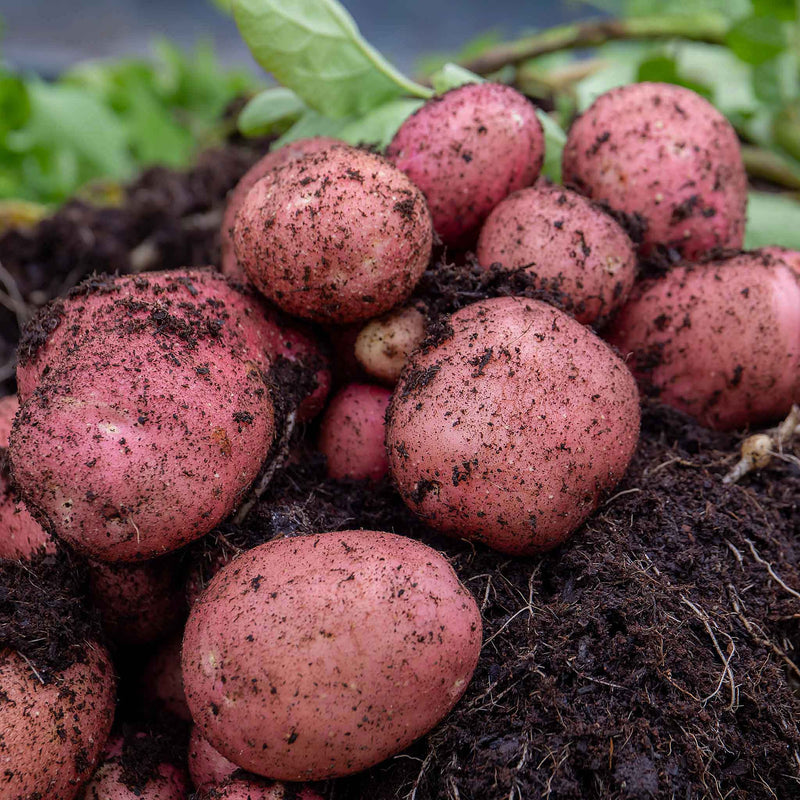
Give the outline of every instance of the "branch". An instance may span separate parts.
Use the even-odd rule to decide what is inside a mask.
[[[776,185],[785,187],[800,192],[800,170],[796,162],[775,152],[744,144],[741,149],[744,164],[748,173],[751,177],[760,178]]]
[[[461,63],[464,67],[478,74],[485,75],[495,72],[508,65],[514,65],[533,58],[562,50],[601,46],[610,41],[678,38],[715,44],[723,44],[729,28],[729,23],[724,16],[716,14],[699,14],[693,15],[640,17],[622,20],[597,19],[552,28],[530,36],[494,47],[475,58]]]

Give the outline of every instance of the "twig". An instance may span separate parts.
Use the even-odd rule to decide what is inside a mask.
[[[741,149],[742,159],[747,172],[751,177],[760,178],[795,191],[800,191],[800,172],[795,161],[787,158],[773,151],[750,145],[743,145]]]
[[[755,560],[759,563],[765,566],[771,577],[787,592],[798,599],[800,599],[800,594],[785,583],[774,570],[771,564],[761,557],[756,550],[754,545],[751,540],[745,539],[746,542]]]
[[[516,65],[524,61],[561,50],[595,47],[612,41],[646,39],[670,39],[677,38],[723,45],[730,24],[722,14],[698,14],[693,15],[661,15],[620,20],[596,19],[551,28],[536,34],[494,47],[475,58],[461,63],[468,69],[482,75],[493,73],[509,65]]]
[[[45,685],[45,682],[40,674],[26,655],[20,652],[19,654],[26,663],[40,683],[40,684]]]
[[[7,292],[0,292],[0,303],[14,313],[16,317],[18,326],[21,330],[31,315],[31,309],[26,303],[15,279],[11,273],[0,263],[0,279]]]

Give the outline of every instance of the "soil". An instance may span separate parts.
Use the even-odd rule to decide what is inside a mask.
[[[480,605],[485,625],[483,652],[472,682],[456,709],[431,734],[404,753],[360,775],[317,785],[327,800],[500,800],[604,800],[675,799],[784,800],[800,796],[800,655],[800,461],[780,460],[730,486],[720,480],[737,459],[740,436],[709,431],[649,398],[644,401],[641,442],[625,480],[564,546],[540,558],[513,558],[431,533],[405,508],[392,486],[328,481],[321,458],[310,449],[314,428],[297,429],[288,461],[242,526],[228,523],[185,552],[186,566],[208,568],[221,548],[229,554],[274,536],[356,527],[377,528],[415,536],[444,551]],[[217,230],[223,198],[258,152],[240,144],[210,154],[188,175],[152,169],[130,187],[123,207],[103,210],[74,202],[30,232],[11,232],[0,238],[0,261],[28,306],[40,306],[92,272],[208,264],[217,261]],[[479,274],[468,258],[440,256],[438,267],[425,275],[419,291],[433,313],[445,312],[487,295],[534,292],[521,275]],[[0,569],[0,644],[18,647],[40,666],[61,650],[60,634],[46,626],[24,636],[7,634],[24,598],[20,588],[41,565]],[[0,363],[12,364],[23,307],[0,313]]]

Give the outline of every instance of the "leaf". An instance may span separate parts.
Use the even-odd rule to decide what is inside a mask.
[[[726,38],[726,44],[742,61],[755,65],[763,64],[781,53],[787,47],[787,39],[783,23],[774,17],[758,16],[750,16],[738,21],[729,31]]]
[[[373,146],[382,150],[389,144],[399,128],[406,119],[423,105],[424,101],[418,99],[403,98],[385,103],[359,119],[349,123],[339,130],[337,137],[353,145],[363,144]]]
[[[211,0],[212,4],[218,8],[223,14],[230,15],[232,12],[232,0]]]
[[[655,55],[640,63],[637,75],[637,81],[645,81],[669,83],[686,87],[706,98],[711,99],[711,91],[708,86],[693,80],[687,79],[680,74],[675,58],[665,55]]]
[[[339,132],[350,123],[357,120],[352,117],[337,119],[332,119],[323,115],[312,109],[308,109],[291,128],[274,142],[271,149],[276,149],[288,143],[304,138],[316,136],[329,136],[335,138],[339,138]]]
[[[25,124],[30,115],[31,108],[27,89],[23,81],[17,76],[3,70],[0,74],[0,132],[4,132],[18,128]]]
[[[464,85],[474,83],[482,83],[486,80],[478,75],[452,62],[447,62],[441,68],[431,75],[430,80],[436,94],[442,94],[451,89]]]
[[[800,251],[800,202],[786,195],[760,192],[750,192],[748,199],[748,206],[745,248],[752,249],[772,245],[776,245]]]
[[[364,40],[351,16],[336,0],[233,0],[234,17],[244,40],[257,62],[284,86],[294,91],[312,109],[333,118],[360,115],[389,100],[405,95],[427,98],[432,94],[430,90],[410,80],[392,66]]]
[[[752,0],[753,14],[760,16],[767,16],[776,18],[785,21],[794,21],[797,17],[797,7],[796,0]]]
[[[251,99],[242,110],[238,118],[237,123],[240,132],[246,136],[262,136],[284,132],[300,118],[306,107],[300,98],[292,91],[283,87],[275,87],[265,90]]]
[[[545,159],[542,171],[543,175],[556,183],[561,183],[561,173],[562,153],[567,137],[565,132],[551,116],[542,110],[537,108],[537,116],[542,124],[545,136]]]

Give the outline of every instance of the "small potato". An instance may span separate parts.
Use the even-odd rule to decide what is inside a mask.
[[[747,193],[747,180],[737,136],[729,121],[705,99],[688,89],[671,84],[643,82],[616,88],[600,96],[571,127],[563,154],[563,181],[590,197],[628,215],[638,215],[646,226],[640,251],[646,256],[658,245],[674,249],[689,260],[719,248],[739,249],[743,242]]]
[[[315,780],[355,773],[395,754],[432,728],[460,699],[476,665],[481,643],[481,618],[476,604],[441,554],[413,539],[377,531],[345,531],[272,540],[243,553],[220,571],[192,609],[185,630],[183,648],[184,685],[192,715],[203,736],[225,757],[253,773],[277,780]]]
[[[323,800],[321,795],[309,787],[297,786],[288,787],[279,782],[266,781],[250,778],[235,778],[224,782],[216,788],[200,796],[197,800]]]
[[[191,715],[186,702],[182,679],[180,648],[182,639],[182,630],[180,633],[165,641],[146,663],[140,679],[138,693],[142,706],[154,708],[155,713],[148,714],[150,718],[158,718],[159,712],[165,711],[187,722],[191,722]]]
[[[11,395],[0,398],[0,448],[8,448],[8,440],[15,416],[19,408],[19,401],[16,395]]]
[[[340,391],[332,400],[321,421],[318,448],[327,458],[327,476],[337,479],[351,478],[378,481],[388,473],[388,462],[385,445],[385,415],[392,393],[381,387],[362,384],[350,384]]]
[[[482,223],[494,207],[510,193],[534,183],[540,174],[544,157],[544,134],[533,104],[523,95],[510,87],[495,83],[462,85],[430,100],[402,124],[386,151],[387,157],[412,179],[424,194],[431,210],[434,228],[446,245],[464,247],[473,244]]]
[[[678,408],[710,428],[726,430],[764,423],[786,416],[793,403],[800,400],[800,276],[785,263],[763,253],[754,252],[715,262],[673,268],[669,273],[638,288],[615,320],[606,336],[629,361],[642,387],[668,405]]]
[[[201,792],[217,786],[239,769],[237,765],[224,757],[205,740],[195,725],[191,732],[188,755],[188,764],[190,776],[195,789]]]
[[[390,386],[395,386],[410,353],[419,346],[425,336],[426,326],[425,315],[413,305],[397,309],[367,323],[359,333],[354,346],[355,357],[368,375]]]
[[[639,432],[639,400],[634,379],[623,363],[601,339],[566,314],[542,302],[508,296],[477,302],[451,316],[452,335],[414,354],[394,392],[387,418],[387,446],[392,476],[406,504],[429,525],[449,535],[480,541],[502,552],[519,555],[538,553],[560,544],[597,507],[603,495],[620,481],[634,452]]]
[[[32,516],[23,502],[20,501],[9,482],[6,470],[3,466],[0,470],[0,558],[17,559],[29,559],[36,553],[43,550],[50,553],[55,552],[55,542],[52,538]]]
[[[538,182],[535,186],[523,189],[509,196],[494,208],[481,230],[477,248],[477,256],[481,265],[487,268],[497,262],[507,269],[525,268],[526,273],[535,275],[540,283],[563,294],[568,309],[582,324],[591,324],[610,314],[625,301],[633,285],[636,272],[636,255],[633,243],[619,224],[599,207],[580,195],[560,187]]]
[[[86,647],[86,662],[77,662],[60,673],[50,682],[43,684],[33,670],[30,663],[15,651],[0,648],[0,688],[2,692],[0,706],[0,796],[5,800],[18,800],[38,797],[49,800],[73,800],[92,773],[108,737],[114,713],[116,683],[110,658],[102,647],[92,643]]]
[[[256,183],[241,206],[234,228],[234,242],[237,258],[256,287],[283,310],[301,318],[338,324],[370,319],[407,299],[429,262],[432,248],[431,219],[423,195],[401,171],[378,155],[342,145],[310,155],[276,169]]]
[[[237,262],[233,244],[232,232],[237,214],[242,205],[247,194],[257,181],[279,166],[306,155],[342,143],[330,137],[319,136],[295,141],[268,153],[256,162],[245,174],[229,195],[220,232],[221,255],[220,270],[226,277],[243,282],[247,280],[247,275]]]

